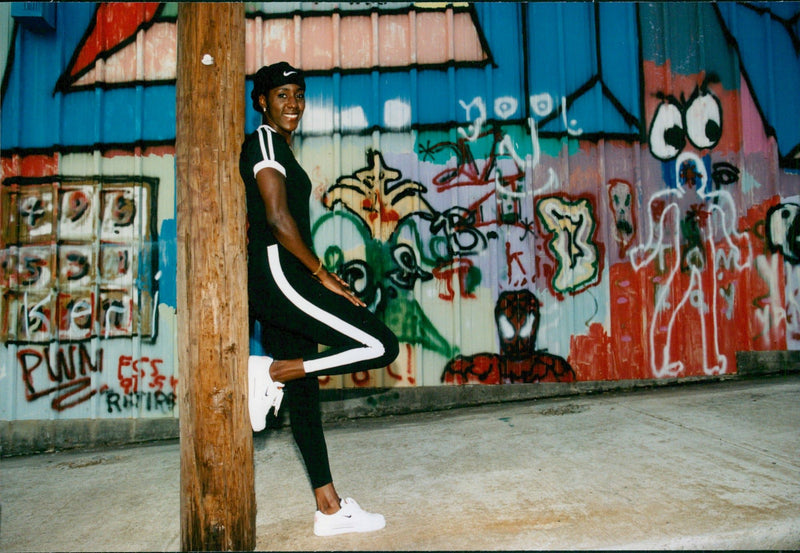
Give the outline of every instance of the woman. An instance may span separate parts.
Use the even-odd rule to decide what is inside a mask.
[[[262,341],[269,356],[251,356],[249,364],[249,411],[254,431],[263,430],[269,409],[279,410],[285,391],[293,435],[304,460],[316,499],[314,534],[324,535],[377,530],[385,526],[384,516],[363,511],[351,498],[341,500],[333,485],[321,422],[318,376],[349,373],[387,366],[398,356],[398,342],[393,333],[371,313],[341,278],[327,270],[312,248],[309,214],[311,182],[291,152],[292,134],[298,127],[305,108],[305,82],[302,72],[284,61],[261,68],[256,74],[251,95],[254,108],[262,114],[262,125],[244,140],[240,161],[240,171],[246,190],[248,221],[248,273],[251,316],[262,325]],[[318,343],[329,347],[319,353]]]

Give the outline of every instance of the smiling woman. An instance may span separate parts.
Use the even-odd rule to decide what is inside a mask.
[[[293,434],[305,462],[316,500],[314,534],[321,535],[372,531],[385,527],[384,516],[363,511],[353,499],[339,497],[333,485],[321,422],[318,376],[350,373],[388,366],[397,356],[399,348],[397,338],[365,305],[339,275],[329,272],[312,248],[309,201],[312,186],[309,177],[295,159],[291,149],[292,133],[297,129],[305,109],[305,82],[302,71],[282,62],[263,67],[256,73],[251,98],[255,109],[262,114],[262,125],[244,139],[239,168],[246,189],[248,224],[248,283],[251,322],[256,320],[262,325],[262,345],[269,356],[251,356],[248,375],[250,420],[254,431],[264,430],[268,413],[273,409],[277,414],[285,391]],[[325,352],[319,352],[319,344],[327,346]]]
[[[303,78],[297,70],[291,69],[288,64],[283,64],[286,68],[279,68],[274,72],[277,77],[285,82],[271,89],[266,94],[257,94],[258,106],[263,113],[264,122],[269,125],[291,145],[291,135],[297,129],[305,109],[305,86]]]

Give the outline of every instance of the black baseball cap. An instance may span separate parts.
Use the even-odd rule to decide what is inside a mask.
[[[253,77],[254,84],[251,96],[255,109],[259,111],[258,100],[260,95],[267,95],[271,89],[288,84],[296,84],[305,90],[305,83],[303,71],[296,68],[284,61],[261,67]]]

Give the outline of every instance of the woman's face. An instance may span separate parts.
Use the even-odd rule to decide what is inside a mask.
[[[262,96],[262,106],[266,107],[265,114],[265,122],[272,127],[288,140],[290,136],[298,127],[305,108],[305,89],[295,84],[286,84],[270,90],[267,97]]]

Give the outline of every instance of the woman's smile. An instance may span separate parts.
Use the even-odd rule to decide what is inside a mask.
[[[291,135],[298,127],[305,108],[305,89],[295,84],[287,84],[270,90],[265,100],[265,112],[266,122],[289,141]]]

